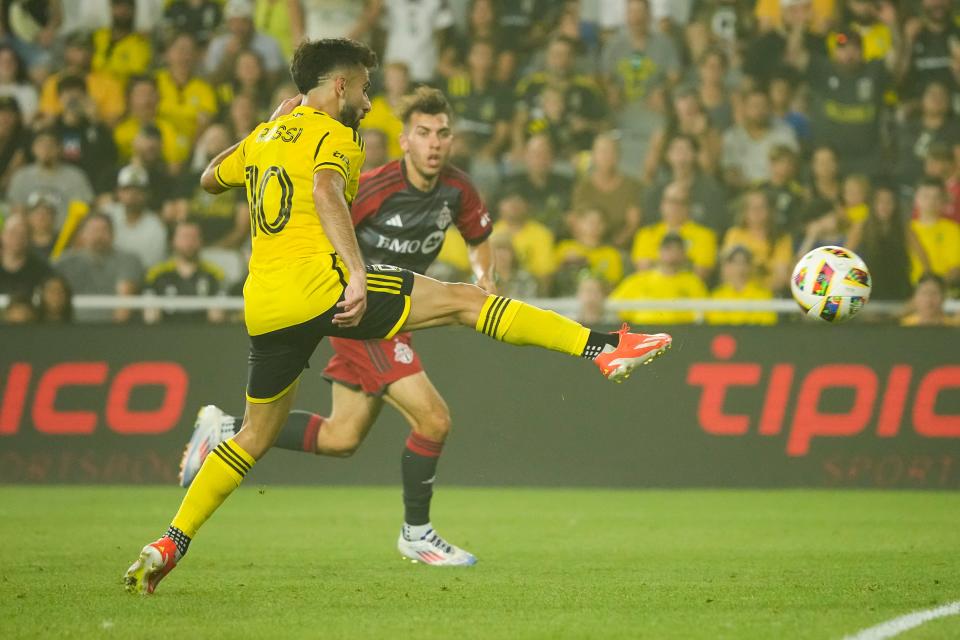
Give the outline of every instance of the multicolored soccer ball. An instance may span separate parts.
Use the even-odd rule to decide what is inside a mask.
[[[868,301],[872,285],[870,273],[864,261],[850,250],[837,246],[824,246],[812,250],[802,257],[795,266],[791,279],[791,290],[794,298],[807,316],[819,318],[828,322],[840,322],[848,320],[858,313]]]

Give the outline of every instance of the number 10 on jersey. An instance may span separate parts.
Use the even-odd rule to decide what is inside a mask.
[[[247,189],[251,222],[251,234],[255,237],[260,232],[269,235],[278,234],[290,220],[292,207],[293,193],[293,185],[290,177],[285,168],[273,165],[267,168],[261,177],[259,167],[252,165],[245,167],[245,177]],[[271,197],[269,203],[265,202],[265,194],[272,178],[276,178],[279,189],[279,198]],[[266,206],[270,206],[272,216],[275,207],[276,212],[271,221],[267,219]]]

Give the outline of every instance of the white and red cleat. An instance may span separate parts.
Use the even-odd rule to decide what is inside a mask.
[[[478,561],[474,555],[454,545],[448,543],[431,528],[418,539],[414,540],[407,540],[402,530],[398,542],[398,549],[403,557],[416,563],[418,562],[434,566],[472,566]]]
[[[608,379],[619,383],[628,378],[633,369],[640,365],[646,365],[672,347],[672,337],[665,333],[652,334],[630,333],[628,324],[624,323],[619,331],[619,342],[617,348],[607,345],[600,354],[594,360],[603,375]]]
[[[153,593],[161,579],[167,575],[177,564],[177,548],[175,542],[168,537],[164,536],[143,548],[137,560],[128,569],[123,579],[126,590],[131,593],[144,595]]]
[[[185,449],[181,460],[179,474],[179,484],[183,487],[189,487],[202,465],[207,455],[221,443],[234,435],[234,419],[214,405],[206,405],[199,410],[194,426],[194,431]]]

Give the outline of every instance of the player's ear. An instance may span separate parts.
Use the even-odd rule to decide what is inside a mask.
[[[406,127],[404,127],[401,132],[399,136],[399,143],[401,150],[405,153],[408,151],[409,141],[406,131]]]

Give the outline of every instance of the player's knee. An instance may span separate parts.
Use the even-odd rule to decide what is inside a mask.
[[[415,429],[419,434],[435,442],[444,442],[449,435],[452,423],[450,413],[446,407],[436,407],[420,416]]]
[[[360,439],[356,437],[350,437],[346,436],[328,443],[322,452],[317,452],[329,456],[345,458],[351,457],[359,449],[360,443]]]

